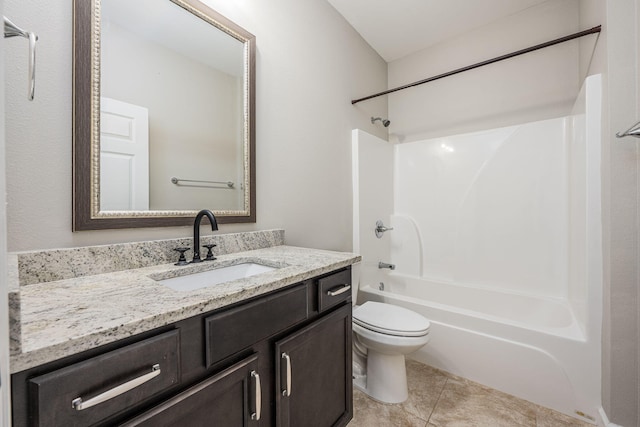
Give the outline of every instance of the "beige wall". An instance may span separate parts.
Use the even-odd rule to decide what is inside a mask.
[[[0,321],[0,362],[0,426],[10,426],[11,414],[10,396],[11,384],[9,364],[9,319],[8,310],[2,310]],[[0,201],[4,203],[0,208],[0,306],[4,307],[8,307],[8,283],[6,253],[6,208],[4,204],[5,198],[0,196]],[[5,152],[5,121],[4,117],[5,109],[4,103],[5,99],[5,91],[3,86],[0,90],[0,154],[0,191],[5,191],[5,161],[3,153]],[[0,40],[0,68],[0,80],[4,79],[5,62],[4,58],[6,39]],[[4,10],[4,0],[0,0],[0,15],[5,15]]]
[[[638,141],[632,138],[617,139],[615,133],[625,130],[640,118],[640,42],[637,37],[640,26],[640,0],[582,0],[580,4],[580,19],[582,28],[603,24],[603,29],[594,52],[585,46],[581,54],[581,70],[590,74],[604,73],[606,85],[603,96],[605,108],[603,116],[603,159],[602,163],[604,268],[602,382],[602,397],[604,410],[611,422],[625,427],[640,426],[640,386],[639,345],[640,300],[638,295],[640,270],[639,263],[639,216],[638,203],[640,199]]]
[[[392,138],[404,142],[507,126],[562,116],[569,114],[582,83],[579,74],[579,41],[572,41],[395,93],[389,96],[389,110]],[[416,53],[389,63],[389,87],[396,87],[486,60],[579,31],[579,0],[556,0],[543,3],[447,40]],[[595,36],[590,36],[592,44]]]
[[[603,151],[603,220],[605,258],[603,315],[603,408],[612,422],[625,427],[640,426],[640,414],[639,317],[640,309],[638,291],[639,285],[639,218],[638,202],[640,198],[638,140],[631,138],[618,139],[613,134],[627,129],[640,118],[640,68],[638,63],[640,56],[640,42],[637,37],[640,26],[640,0],[597,1],[582,3],[582,17],[591,21],[594,15],[600,14],[604,30],[603,35],[606,48],[594,56],[593,68],[607,70],[608,84],[605,99],[608,103]]]
[[[206,206],[222,210],[240,210],[244,208],[240,185],[243,177],[242,160],[236,147],[242,144],[241,128],[238,111],[242,111],[242,78],[227,74],[111,23],[102,28],[101,59],[101,95],[148,108],[149,114],[149,204],[151,210],[199,210]],[[234,188],[198,188],[173,185],[171,177],[194,180],[231,181],[238,185]]]
[[[387,115],[385,98],[351,106],[350,99],[386,89],[386,64],[325,0],[304,0],[244,1],[207,0],[207,4],[257,36],[257,224],[220,226],[220,233],[280,227],[285,229],[288,244],[343,250],[351,249],[351,184],[350,153],[351,129],[358,127],[386,138],[386,130],[370,123],[370,116]],[[11,251],[191,236],[190,227],[82,232],[71,233],[72,65],[72,2],[68,0],[6,0],[5,14],[39,35],[36,101],[30,104],[25,98],[26,49],[23,43],[14,43],[6,49],[7,156],[8,244]]]

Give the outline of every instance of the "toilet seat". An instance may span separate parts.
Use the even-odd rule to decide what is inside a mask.
[[[420,337],[429,334],[430,323],[426,318],[410,310],[397,306],[389,304],[367,301],[362,305],[355,308],[352,315],[354,323],[362,327],[375,332],[387,335],[403,337]]]

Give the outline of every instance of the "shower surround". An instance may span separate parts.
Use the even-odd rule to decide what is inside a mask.
[[[354,131],[354,251],[362,253],[363,261],[356,278],[360,283],[359,301],[372,300],[401,305],[423,314],[432,321],[431,343],[412,357],[426,363],[590,422],[601,422],[600,370],[602,306],[602,253],[600,191],[600,130],[601,76],[589,76],[569,116],[503,128],[393,145],[358,130]],[[373,231],[378,218],[395,229],[377,240]],[[395,272],[377,269],[378,261],[395,263]]]

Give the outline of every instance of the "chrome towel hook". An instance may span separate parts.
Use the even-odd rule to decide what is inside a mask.
[[[19,36],[27,38],[29,41],[29,65],[28,98],[31,102],[34,98],[35,88],[35,48],[38,38],[36,34],[32,32],[28,32],[18,27],[6,17],[4,17],[4,37],[6,38]]]

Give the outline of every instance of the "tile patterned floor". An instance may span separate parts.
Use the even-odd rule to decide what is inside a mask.
[[[498,391],[411,360],[407,360],[407,370],[409,393],[409,399],[401,404],[393,405],[376,402],[358,390],[354,389],[354,417],[347,427],[530,427],[593,427],[592,425]]]

